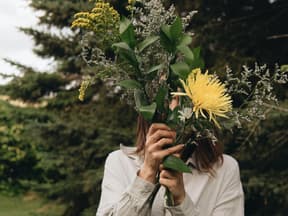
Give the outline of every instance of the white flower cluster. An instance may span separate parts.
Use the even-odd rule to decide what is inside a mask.
[[[136,29],[136,33],[139,37],[143,37],[144,38],[151,35],[156,34],[159,32],[160,28],[161,25],[165,24],[169,24],[174,20],[176,16],[175,9],[174,5],[171,5],[169,9],[167,10],[164,6],[161,0],[142,0],[143,7],[134,7],[132,10],[132,22]]]
[[[158,33],[161,25],[166,24],[170,24],[176,17],[176,7],[172,4],[167,10],[161,0],[143,0],[139,1],[144,5],[141,8],[137,7],[132,7],[132,23],[136,28],[136,32],[140,37],[144,37]],[[192,19],[197,12],[198,11],[192,10],[194,11],[189,11],[187,15],[181,17],[183,25],[185,29],[190,23]]]
[[[190,119],[191,118],[193,113],[192,108],[186,107],[182,108],[184,109],[178,111],[180,115],[179,114],[179,119],[183,122],[185,123],[185,121]]]
[[[247,123],[251,122],[265,119],[267,114],[267,110],[269,109],[271,104],[277,104],[277,98],[275,94],[274,89],[275,84],[284,84],[288,82],[288,78],[287,73],[280,70],[279,66],[276,65],[275,70],[271,71],[267,65],[260,66],[257,63],[253,69],[243,65],[243,69],[240,74],[231,73],[233,72],[228,66],[226,72],[226,81],[225,83],[228,88],[228,93],[233,96],[237,97],[237,99],[242,98],[246,99],[242,101],[238,101],[238,108],[234,109],[233,115],[235,124],[239,127]]]

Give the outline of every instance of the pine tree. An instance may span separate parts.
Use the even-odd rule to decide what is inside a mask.
[[[40,30],[28,28],[22,28],[23,32],[32,37],[36,44],[35,53],[44,58],[53,58],[57,66],[55,70],[44,73],[39,73],[28,66],[24,66],[11,62],[21,69],[23,77],[17,77],[3,89],[13,98],[21,98],[26,101],[48,101],[46,108],[35,109],[33,115],[25,115],[28,119],[24,125],[23,137],[36,147],[35,157],[39,160],[37,179],[43,182],[34,187],[52,199],[60,198],[69,204],[63,215],[68,216],[91,215],[95,214],[99,198],[103,164],[108,153],[117,147],[120,142],[132,144],[134,135],[131,131],[134,124],[135,115],[134,111],[118,101],[117,95],[107,97],[107,93],[112,91],[99,80],[88,89],[85,100],[82,104],[78,99],[78,90],[81,78],[91,70],[81,58],[81,31],[70,32],[70,25],[76,12],[89,10],[93,4],[86,1],[67,1],[63,0],[53,1],[31,0],[31,8],[43,12],[39,19],[39,25],[45,26],[47,30]],[[238,73],[242,64],[250,64],[257,60],[270,65],[276,63],[287,64],[287,53],[288,47],[284,32],[287,18],[287,3],[283,0],[276,1],[272,4],[267,1],[199,1],[183,0],[185,1],[167,1],[167,4],[175,2],[180,12],[190,9],[198,9],[198,13],[192,21],[190,27],[195,30],[195,43],[201,45],[207,68],[222,69],[228,64]],[[246,196],[246,215],[286,215],[288,203],[287,192],[287,135],[286,123],[287,117],[287,86],[277,88],[280,99],[280,107],[272,107],[269,111],[269,118],[264,121],[253,122],[244,130],[231,134],[225,132],[224,140],[227,153],[231,153],[239,160],[242,178]],[[113,1],[116,7],[123,12],[125,1]],[[124,117],[118,113],[125,112],[129,114]]]
[[[67,204],[63,215],[68,216],[91,215],[95,214],[100,194],[100,187],[104,162],[109,152],[118,148],[120,143],[131,145],[134,139],[135,111],[120,101],[118,96],[111,87],[104,85],[101,81],[97,81],[87,90],[84,102],[80,102],[78,98],[80,84],[83,76],[91,70],[81,56],[81,32],[70,30],[73,15],[80,10],[87,10],[93,6],[93,2],[83,1],[50,1],[32,0],[30,6],[37,11],[43,11],[39,19],[39,24],[44,29],[21,28],[22,31],[33,39],[36,45],[34,51],[39,56],[43,58],[54,58],[56,65],[55,70],[40,73],[29,66],[22,65],[12,60],[7,60],[21,71],[22,76],[16,77],[8,84],[2,88],[2,92],[9,94],[12,99],[21,99],[27,102],[47,102],[45,107],[34,109],[34,115],[30,116],[20,111],[19,115],[24,115],[27,120],[23,125],[23,132],[21,137],[27,141],[30,147],[34,146],[34,160],[31,160],[30,168],[38,173],[28,179],[33,180],[33,184],[24,184],[25,188],[29,187],[54,200],[58,199]],[[43,121],[38,120],[41,113],[47,113],[47,118]],[[20,180],[15,174],[15,181]],[[119,113],[127,113],[120,116]],[[18,119],[18,113],[14,118]]]

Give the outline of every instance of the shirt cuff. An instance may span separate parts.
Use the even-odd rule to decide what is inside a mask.
[[[170,211],[173,216],[187,216],[185,215],[194,216],[198,216],[199,214],[199,210],[197,206],[193,203],[191,199],[186,192],[185,197],[182,203],[176,206],[168,206],[166,202],[165,201],[165,205],[164,205],[167,210]]]
[[[137,175],[134,181],[130,187],[129,192],[129,194],[138,199],[145,200],[151,195],[154,190],[155,186],[156,185],[143,179],[138,176]]]

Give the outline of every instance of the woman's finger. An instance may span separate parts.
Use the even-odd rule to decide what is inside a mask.
[[[171,131],[159,129],[159,130],[156,131],[153,135],[149,136],[147,136],[147,141],[148,145],[152,144],[157,142],[163,138],[169,138],[173,140],[172,142],[174,141],[176,137],[176,133],[173,131]]]
[[[169,188],[173,185],[174,181],[174,180],[169,179],[165,178],[159,178],[159,182],[160,184]]]
[[[173,144],[174,140],[175,139],[169,138],[163,138],[161,139],[153,145],[153,148],[152,146],[150,147],[156,150],[163,150],[165,146]]]
[[[158,130],[164,130],[171,131],[171,128],[170,128],[166,125],[162,123],[153,123],[149,128],[147,135],[147,136],[151,136],[152,135]]]
[[[172,155],[175,155],[173,156],[180,158],[180,153],[178,152]]]
[[[160,173],[160,178],[164,178],[173,179],[177,178],[177,173],[169,170],[169,171],[164,169],[164,171],[163,169]]]
[[[179,144],[181,145],[177,145],[166,149],[158,152],[156,153],[158,157],[162,159],[167,156],[175,153],[182,150],[184,146],[184,144]]]

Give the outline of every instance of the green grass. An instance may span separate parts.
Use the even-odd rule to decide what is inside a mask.
[[[34,193],[30,193],[24,196],[11,196],[0,194],[0,216],[60,216],[63,211],[64,207],[54,202],[48,202]]]

